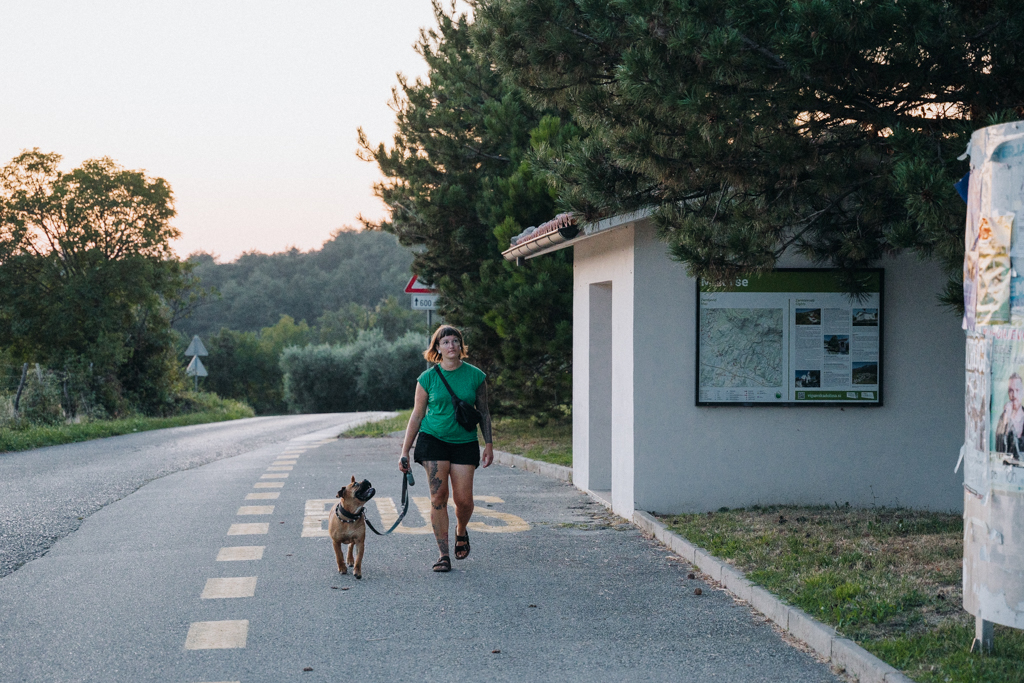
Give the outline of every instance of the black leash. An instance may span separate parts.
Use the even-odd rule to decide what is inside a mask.
[[[372,524],[369,519],[364,516],[366,524],[374,534],[385,535],[392,533],[402,521],[408,511],[409,503],[408,487],[414,486],[415,482],[411,470],[403,475],[402,484],[401,504],[403,508],[397,519],[391,527],[383,533],[377,530]],[[403,459],[408,467],[408,462],[404,457]]]

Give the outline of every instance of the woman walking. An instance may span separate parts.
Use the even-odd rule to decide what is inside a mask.
[[[425,359],[437,365],[421,374],[417,381],[414,406],[405,435],[399,465],[400,471],[409,472],[408,454],[418,433],[413,459],[424,466],[428,479],[431,503],[431,521],[440,556],[432,568],[435,572],[450,572],[448,499],[450,490],[456,513],[455,560],[465,559],[471,553],[467,526],[474,510],[473,485],[475,469],[481,464],[487,468],[493,460],[491,421],[487,402],[486,375],[476,367],[463,361],[468,355],[462,334],[457,328],[443,325],[434,332],[429,347],[424,353]],[[475,406],[480,415],[480,426],[485,444],[481,456],[475,425],[470,431],[457,422],[455,403],[452,393],[467,404]]]

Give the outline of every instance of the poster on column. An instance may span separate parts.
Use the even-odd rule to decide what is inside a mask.
[[[883,269],[861,270],[862,292],[852,297],[843,286],[840,271],[828,269],[778,269],[766,274],[741,277],[723,286],[698,281],[697,360],[697,405],[882,405]]]

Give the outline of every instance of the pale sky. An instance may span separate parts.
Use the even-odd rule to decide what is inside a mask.
[[[0,166],[32,146],[63,155],[65,171],[90,158],[108,156],[121,165],[167,179],[174,191],[178,214],[173,223],[183,234],[173,245],[180,256],[203,249],[226,261],[249,249],[272,253],[293,246],[306,250],[319,247],[336,227],[357,226],[356,215],[379,220],[386,212],[370,187],[379,176],[376,166],[356,159],[357,127],[362,126],[372,141],[391,144],[395,117],[387,105],[398,71],[412,78],[426,74],[425,65],[412,48],[421,27],[434,26],[430,0],[296,0],[277,2],[270,0],[36,0],[0,3],[0,93]]]

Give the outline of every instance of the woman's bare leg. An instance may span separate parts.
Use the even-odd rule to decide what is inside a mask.
[[[466,535],[468,524],[474,511],[473,486],[475,467],[471,465],[450,464],[450,469],[449,473],[452,487],[452,496],[454,503],[457,522],[455,535],[460,536]]]
[[[447,508],[449,493],[448,483],[450,463],[446,461],[424,461],[423,464],[427,474],[431,503],[431,523],[441,557],[449,554],[449,518]]]

